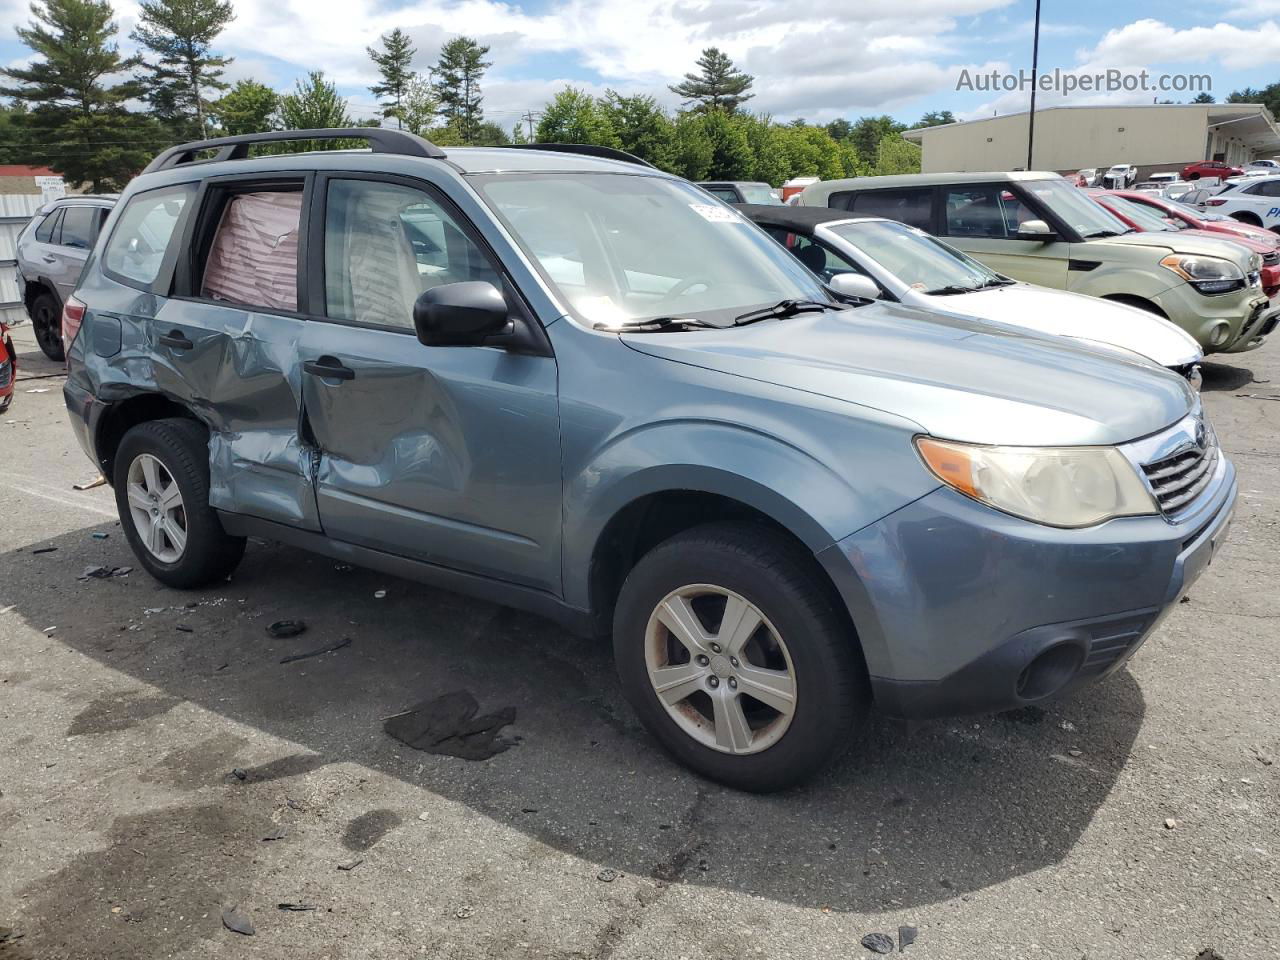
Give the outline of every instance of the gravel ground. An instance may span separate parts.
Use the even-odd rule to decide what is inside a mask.
[[[1045,711],[906,726],[876,719],[865,743],[817,782],[780,796],[747,796],[700,781],[668,761],[622,703],[606,646],[567,636],[548,622],[269,544],[253,543],[233,579],[213,590],[169,591],[143,574],[80,582],[85,566],[133,566],[109,489],[72,490],[94,473],[66,425],[57,366],[42,360],[26,325],[15,336],[25,365],[13,408],[0,422],[0,951],[2,960],[205,958],[788,958],[872,956],[858,943],[867,932],[920,928],[908,955],[925,958],[1210,958],[1272,960],[1280,954],[1278,618],[1272,566],[1280,538],[1280,466],[1275,447],[1280,398],[1280,346],[1208,367],[1205,401],[1240,474],[1241,498],[1230,541],[1183,604],[1121,674]],[[381,721],[424,698],[466,689],[485,711],[515,707],[511,749],[481,763],[417,752],[385,735]],[[271,639],[265,625],[298,616],[310,625],[301,637]],[[237,906],[257,930],[251,938],[223,928],[223,909]],[[285,665],[280,659],[351,638],[349,647]]]

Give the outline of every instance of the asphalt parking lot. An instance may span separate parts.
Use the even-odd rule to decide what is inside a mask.
[[[78,580],[87,567],[133,567],[109,489],[73,490],[95,473],[76,445],[62,408],[60,367],[43,360],[26,325],[14,333],[24,365],[13,408],[0,422],[0,958],[4,960],[152,960],[156,958],[789,958],[870,956],[859,939],[912,924],[920,934],[905,954],[925,960],[1007,957],[1273,960],[1280,952],[1280,615],[1274,578],[1280,549],[1280,343],[1206,368],[1205,402],[1240,475],[1241,497],[1230,541],[1182,605],[1121,673],[1074,698],[1039,711],[907,726],[876,719],[864,743],[819,781],[781,796],[744,796],[697,779],[666,759],[622,702],[606,646],[566,635],[549,622],[257,541],[232,579],[215,589],[186,593],[164,588],[142,573]],[[385,734],[381,723],[420,700],[467,690],[485,713],[514,706],[506,751],[476,762],[414,750]],[[306,620],[305,634],[275,640],[265,627],[286,617]],[[221,917],[232,906],[253,922],[254,937],[226,930]],[[280,662],[348,639],[350,644],[318,657]]]

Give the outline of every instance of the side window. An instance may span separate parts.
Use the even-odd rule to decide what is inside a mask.
[[[297,311],[299,233],[303,192],[298,189],[232,193],[227,197],[204,264],[201,296],[209,299],[276,310]]]
[[[1012,192],[997,184],[972,186],[945,190],[945,235],[955,237],[972,237],[1006,239],[1016,238],[1021,223],[1036,217]]]
[[[61,221],[65,208],[60,208],[46,216],[35,232],[35,240],[46,243],[55,243],[54,238],[57,234],[57,229]]]
[[[392,183],[336,179],[329,182],[325,218],[325,284],[327,316],[334,319],[413,330],[413,302],[427,289],[454,282],[486,281],[501,287],[501,278],[481,248],[468,237],[448,211],[425,191]]]
[[[707,190],[714,196],[728,203],[736,203],[740,202],[736,192],[732,188],[718,187],[708,187]]]
[[[1258,185],[1255,192],[1262,196],[1271,197],[1280,197],[1280,180],[1268,181]]]
[[[92,247],[94,236],[94,208],[87,206],[67,206],[64,213],[59,245],[87,250]]]
[[[183,184],[148,191],[134,195],[117,221],[103,253],[104,270],[125,282],[148,290],[156,281],[165,263],[166,251],[184,210],[195,190],[194,184]]]
[[[824,280],[828,280],[836,274],[851,272],[862,273],[859,268],[837,252],[810,238],[797,234],[790,233],[780,227],[767,227],[766,232],[795,256],[813,273]]]
[[[870,190],[853,194],[852,203],[848,208],[861,215],[884,217],[929,231],[932,226],[932,188],[913,188],[894,190]]]

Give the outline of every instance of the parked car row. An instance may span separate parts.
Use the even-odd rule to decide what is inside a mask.
[[[1206,353],[1254,350],[1275,327],[1280,315],[1261,287],[1262,257],[1239,244],[1209,236],[1192,236],[1183,232],[1139,233],[1064,178],[1052,173],[1016,172],[981,174],[924,174],[825,181],[805,189],[800,202],[900,220],[941,238],[1005,276],[1038,285],[1085,294],[1137,307],[1171,320],[1196,339]]]
[[[1108,276],[1175,309],[1201,298],[1218,306],[1225,339],[1180,321],[1221,348],[1233,343],[1253,287],[1208,292],[1195,285],[1243,282],[1250,255],[1142,239],[1066,181],[1034,174],[862,180],[808,185],[800,207],[745,207],[764,227],[694,185],[608,150],[442,148],[401,131],[364,128],[263,134],[180,145],[158,156],[113,208],[64,307],[68,413],[80,443],[114,488],[123,534],[148,573],[176,589],[222,581],[255,535],[542,614],[584,633],[611,637],[623,694],[658,741],[693,770],[744,790],[777,790],[813,774],[848,742],[869,707],[911,718],[1040,704],[1119,670],[1196,580],[1228,533],[1237,482],[1189,379],[1198,344],[1153,314],[1011,282],[1040,275],[1060,290],[1077,287],[1074,274]],[[249,155],[252,147],[289,139],[365,138],[371,152]],[[1176,293],[1144,287],[1144,270]]]

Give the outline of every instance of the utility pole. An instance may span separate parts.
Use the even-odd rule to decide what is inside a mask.
[[[528,135],[530,143],[534,141],[534,114],[531,110],[527,110],[521,118],[526,122],[528,130]]]
[[[1041,0],[1036,0],[1034,25],[1033,46],[1032,83],[1030,103],[1026,171],[1034,169],[1032,165],[1036,96],[1038,82],[1038,50],[1040,30]]]

